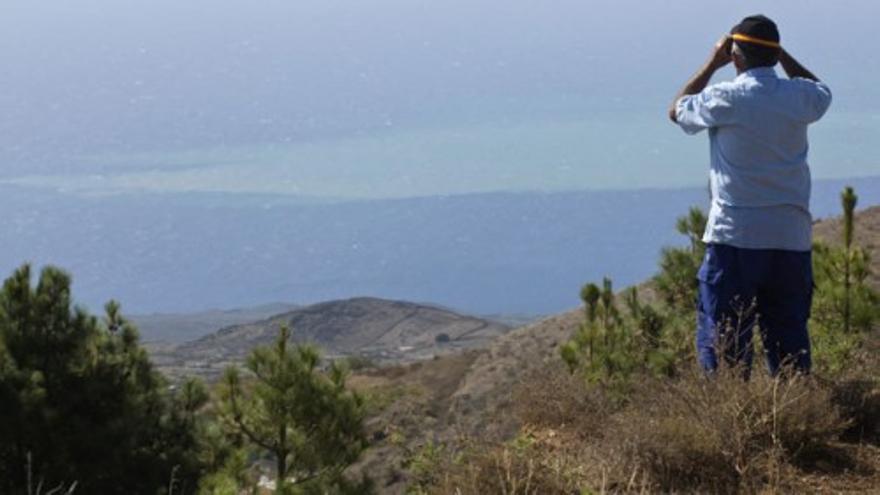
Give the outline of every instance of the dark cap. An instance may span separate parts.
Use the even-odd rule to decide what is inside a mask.
[[[743,39],[736,40],[765,46],[778,45],[780,41],[780,37],[778,29],[775,22],[763,15],[753,15],[745,18],[731,29],[731,35],[744,35]],[[734,40],[739,37],[734,36]]]

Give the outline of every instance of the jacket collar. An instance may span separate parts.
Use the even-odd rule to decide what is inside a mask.
[[[739,80],[747,78],[753,78],[751,79],[762,78],[778,78],[777,73],[773,67],[756,67],[748,70],[738,75],[736,79]]]

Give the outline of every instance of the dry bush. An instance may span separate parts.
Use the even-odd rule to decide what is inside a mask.
[[[696,370],[673,380],[646,378],[634,387],[625,404],[562,369],[549,369],[532,374],[513,393],[514,413],[522,424],[518,439],[507,443],[472,442],[435,465],[433,484],[420,493],[452,494],[695,493],[798,493],[824,487],[831,491],[874,486],[880,472],[880,448],[863,443],[877,441],[880,430],[880,389],[871,372],[854,370],[847,378],[827,381],[801,376],[775,379],[756,373],[749,382],[742,379],[742,373],[729,370],[710,377]]]
[[[485,439],[468,442],[457,454],[436,465],[434,483],[425,493],[470,495],[499,494],[519,495],[534,494],[564,494],[604,492],[609,481],[608,473],[617,471],[619,457],[596,449],[614,413],[620,410],[621,402],[601,388],[588,385],[582,376],[570,373],[561,366],[549,366],[531,373],[512,391],[513,414],[521,425],[519,437],[507,443],[486,443]],[[625,489],[630,492],[646,491],[635,476],[626,481]]]
[[[751,492],[762,488],[783,489],[797,469],[816,469],[818,460],[834,459],[833,466],[844,469],[853,467],[853,462],[833,445],[848,426],[832,399],[832,391],[807,377],[776,379],[760,376],[747,382],[738,378],[736,373],[722,373],[711,378],[695,374],[674,382],[655,382],[642,386],[629,410],[617,416],[606,440],[621,448],[626,461],[616,478],[621,479],[636,471],[654,488],[666,491],[684,491],[703,490],[719,493]]]
[[[851,422],[843,434],[844,439],[851,442],[864,442],[876,445],[880,444],[880,386],[875,378],[852,378],[838,381],[831,385],[833,401],[844,416]]]
[[[528,375],[513,391],[513,412],[521,424],[534,428],[564,429],[576,433],[581,436],[594,436],[601,433],[612,413],[619,408],[619,403],[614,400],[600,387],[590,386],[580,375],[569,373],[562,365],[543,368]]]
[[[441,468],[442,474],[427,492],[433,494],[483,495],[488,494],[515,495],[567,495],[581,492],[591,474],[585,468],[594,463],[575,447],[579,443],[554,430],[526,431],[514,441],[504,444],[473,446]]]

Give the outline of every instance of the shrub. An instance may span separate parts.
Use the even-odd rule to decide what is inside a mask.
[[[832,391],[807,377],[797,376],[787,379],[775,379],[762,376],[743,382],[740,373],[731,370],[709,379],[699,374],[669,383],[655,381],[639,391],[631,407],[617,418],[608,439],[622,444],[626,463],[621,477],[637,470],[651,486],[664,491],[705,491],[733,493],[756,490],[760,487],[778,487],[786,482],[785,469],[807,467],[824,453],[834,451],[834,443],[849,425],[834,404]]]
[[[810,336],[813,367],[814,371],[832,376],[840,374],[852,365],[858,350],[862,345],[865,336],[860,333],[845,333],[835,328],[836,325],[829,326],[822,322],[814,320],[810,327]]]
[[[532,428],[566,429],[584,437],[594,437],[598,436],[612,414],[619,409],[619,404],[611,398],[600,387],[592,387],[578,375],[574,375],[559,367],[551,367],[542,368],[525,377],[513,391],[513,411],[519,423]]]
[[[442,468],[447,461],[447,451],[445,445],[430,440],[415,451],[410,453],[404,461],[404,466],[409,471],[410,483],[406,493],[413,495],[420,495],[425,493],[433,486],[439,483],[441,479],[439,475],[443,472]]]
[[[479,445],[470,447],[456,457],[434,465],[436,481],[417,493],[443,495],[450,494],[473,495],[495,494],[516,495],[568,495],[574,493],[582,493],[583,478],[582,459],[573,451],[563,452],[563,439],[551,431],[542,436],[535,436],[526,432],[510,442],[494,445]]]
[[[880,382],[878,378],[877,362],[876,357],[872,362],[868,362],[868,357],[860,357],[854,366],[842,371],[840,377],[829,383],[834,404],[849,421],[849,425],[844,433],[844,438],[853,442],[863,442],[880,445]]]
[[[350,371],[357,372],[377,368],[377,363],[372,358],[362,355],[351,355],[353,356],[348,356],[343,359],[341,364]]]

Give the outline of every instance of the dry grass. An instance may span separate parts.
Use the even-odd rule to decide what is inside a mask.
[[[785,487],[795,472],[824,468],[823,462],[831,460],[830,468],[844,470],[855,468],[855,461],[835,445],[850,423],[840,412],[832,399],[832,391],[809,378],[773,379],[761,375],[746,383],[730,373],[708,379],[696,374],[671,383],[656,382],[643,387],[632,406],[616,418],[608,438],[619,444],[626,462],[623,475],[638,470],[649,484],[664,491],[708,490],[717,493],[749,493],[765,489],[778,490]]]
[[[832,392],[832,399],[843,415],[850,419],[850,425],[843,434],[843,440],[854,443],[865,443],[880,445],[880,380],[880,336],[874,334],[865,340],[862,347],[851,358],[842,375],[827,383]]]
[[[421,492],[428,494],[438,494],[480,495],[487,494],[522,495],[559,495],[580,493],[584,483],[594,474],[588,470],[595,464],[587,452],[580,451],[578,447],[582,443],[566,439],[567,432],[548,429],[527,429],[514,441],[501,444],[478,444],[468,447],[464,453],[445,460],[437,466],[439,474],[435,478],[435,483]]]
[[[612,400],[600,389],[590,386],[579,376],[567,372],[560,360],[557,366],[544,368],[529,374],[513,392],[513,406],[511,412],[518,420],[519,424],[526,425],[532,429],[549,429],[570,431],[580,437],[595,437],[601,434],[611,416],[621,405],[617,402]]]
[[[525,424],[515,441],[494,444],[474,443],[437,464],[435,482],[425,493],[484,494],[663,493],[790,493],[808,490],[851,491],[879,485],[880,451],[869,442],[876,441],[880,416],[880,389],[870,377],[824,382],[808,377],[774,379],[761,375],[745,383],[735,372],[708,378],[698,372],[673,380],[649,380],[637,386],[630,402],[624,405],[603,397],[600,391],[562,373],[553,371],[533,374],[516,393],[519,415]]]

